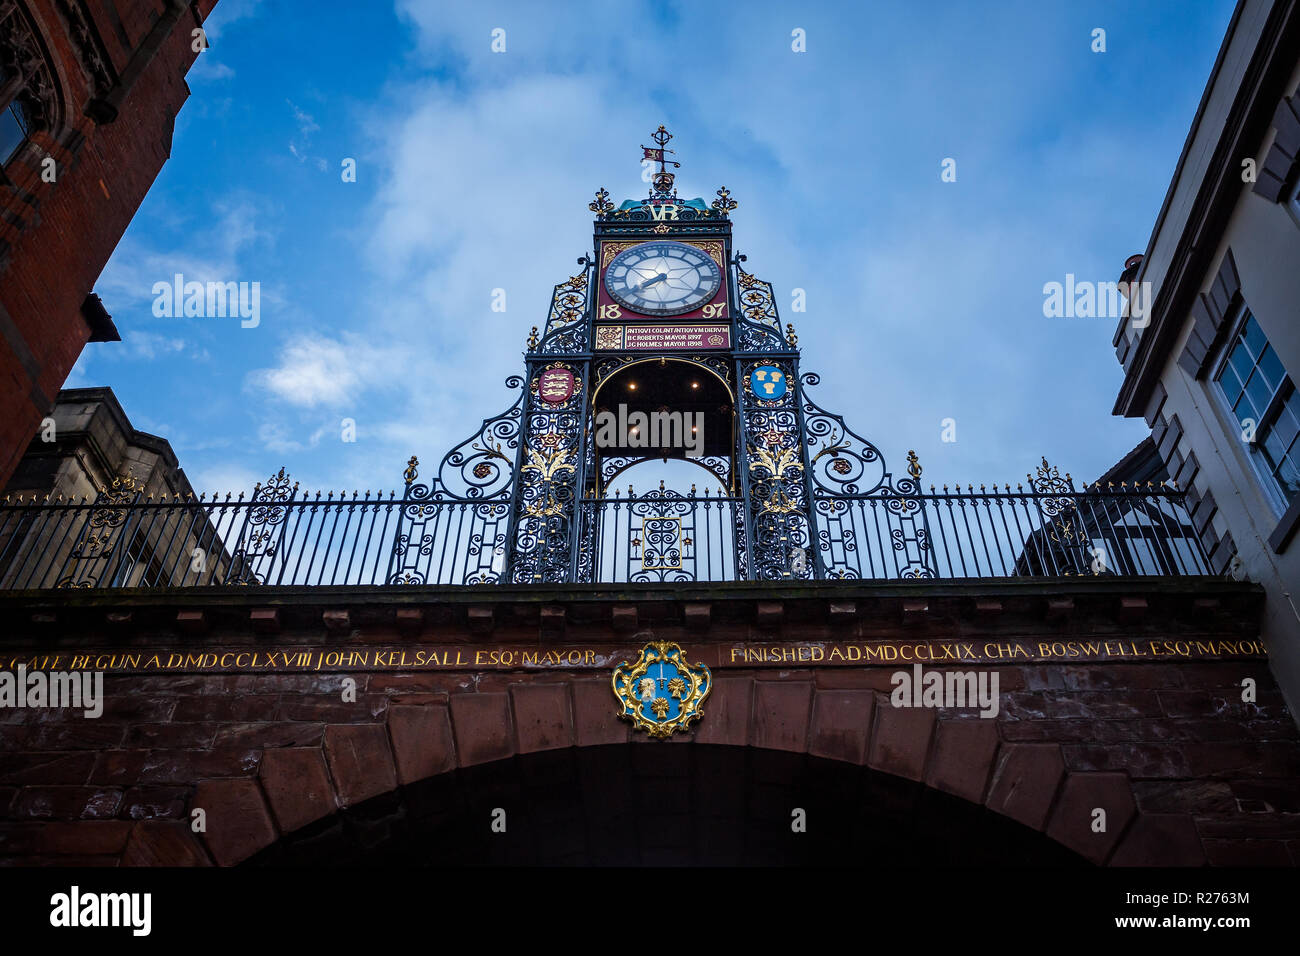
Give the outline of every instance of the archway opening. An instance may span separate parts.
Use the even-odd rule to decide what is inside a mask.
[[[731,488],[731,462],[735,446],[733,397],[724,382],[714,372],[698,364],[660,357],[626,365],[603,382],[594,397],[593,431],[601,493],[609,491],[622,471],[640,461],[687,459],[700,463],[715,476],[715,482]]]
[[[252,866],[468,865],[724,865],[1081,866],[1087,862],[1043,834],[979,806],[916,783],[851,764],[799,754],[753,748],[693,744],[688,746],[640,742],[528,754],[443,774],[367,801],[286,837],[247,861]]]

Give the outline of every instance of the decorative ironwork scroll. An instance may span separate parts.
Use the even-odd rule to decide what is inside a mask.
[[[143,485],[133,475],[127,474],[114,478],[108,487],[100,489],[91,509],[69,553],[56,585],[60,588],[89,588],[115,585],[116,570],[122,565],[129,540],[139,524],[139,515],[133,523],[133,506],[139,503],[143,494]]]
[[[405,489],[396,530],[387,580],[392,584],[460,583],[469,584],[499,582],[505,571],[511,503],[513,497],[524,400],[523,377],[510,375],[505,386],[521,393],[505,412],[483,421],[476,433],[444,455],[433,483],[417,483],[419,461],[413,455],[403,475]]]
[[[634,569],[630,580],[665,582],[694,580],[688,568],[693,564],[693,549],[695,544],[694,505],[690,499],[674,491],[661,489],[629,501],[630,523],[629,553]]]
[[[814,578],[816,564],[811,554],[812,533],[797,393],[793,377],[795,361],[767,359],[742,363],[739,388],[749,523],[753,535],[746,550],[750,579]]]
[[[1092,545],[1080,516],[1072,481],[1068,473],[1063,479],[1057,467],[1049,465],[1044,456],[1034,475],[1027,475],[1042,522],[1041,544],[1046,553],[1044,571],[1066,575],[1087,573],[1092,562]]]
[[[575,508],[584,441],[587,363],[530,363],[530,386],[526,401],[525,430],[516,496],[510,579],[516,583],[563,583],[572,580],[576,519]],[[563,401],[548,401],[540,385],[543,374],[563,371],[571,377],[575,387]]]
[[[611,456],[600,459],[600,490],[610,488],[619,475],[633,466],[653,459],[643,456]],[[683,459],[702,468],[718,481],[723,488],[730,488],[732,483],[731,467],[732,463],[730,457],[720,456],[702,456]]]
[[[790,351],[791,347],[782,336],[780,322],[771,284],[757,278],[744,270],[739,263],[745,261],[746,256],[738,255],[735,259],[740,314],[737,320],[738,347],[741,351],[756,352],[779,352]]]
[[[545,333],[539,345],[530,345],[530,351],[538,351],[545,354],[570,354],[586,352],[589,348],[590,330],[589,288],[592,280],[594,262],[588,256],[582,256],[577,261],[582,270],[554,287]]]
[[[257,484],[249,501],[251,506],[247,511],[232,554],[229,583],[259,584],[271,582],[277,569],[277,558],[282,552],[281,544],[290,511],[287,504],[295,498],[299,486],[296,481],[290,486],[290,477],[282,466],[277,474],[273,475],[264,483]]]
[[[894,480],[878,448],[848,428],[842,417],[827,411],[808,396],[807,389],[820,383],[817,373],[804,373],[802,379],[803,438],[807,451],[817,527],[817,548],[827,577],[932,577],[936,575],[930,537],[921,500],[920,467],[913,453],[909,455],[909,476]],[[864,549],[868,541],[876,542],[877,548]]]

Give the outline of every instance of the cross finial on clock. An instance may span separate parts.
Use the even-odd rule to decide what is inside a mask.
[[[675,154],[673,150],[666,148],[666,143],[674,137],[661,125],[651,135],[652,140],[658,145],[654,148],[646,147],[642,144],[643,158],[658,162],[659,168],[652,180],[653,188],[652,199],[656,196],[667,196],[672,192],[675,175],[667,170],[668,165],[680,169],[680,163],[666,159],[666,154]]]

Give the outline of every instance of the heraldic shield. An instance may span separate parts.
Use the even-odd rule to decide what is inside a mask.
[[[613,689],[621,707],[620,716],[633,720],[634,728],[644,730],[652,737],[665,738],[680,730],[686,731],[690,722],[701,717],[701,706],[711,689],[711,674],[704,664],[690,664],[677,644],[665,641],[649,643],[643,648],[637,662],[630,665],[625,661],[613,670]]]

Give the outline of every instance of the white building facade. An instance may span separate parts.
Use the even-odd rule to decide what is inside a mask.
[[[1261,629],[1274,672],[1293,714],[1300,713],[1300,536],[1300,391],[1300,234],[1300,4],[1295,0],[1242,0],[1238,4],[1143,257],[1131,259],[1123,280],[1148,284],[1152,298],[1143,317],[1125,316],[1113,339],[1125,376],[1113,413],[1146,420],[1169,475],[1187,492],[1187,506],[1216,571],[1259,582],[1268,594]]]

